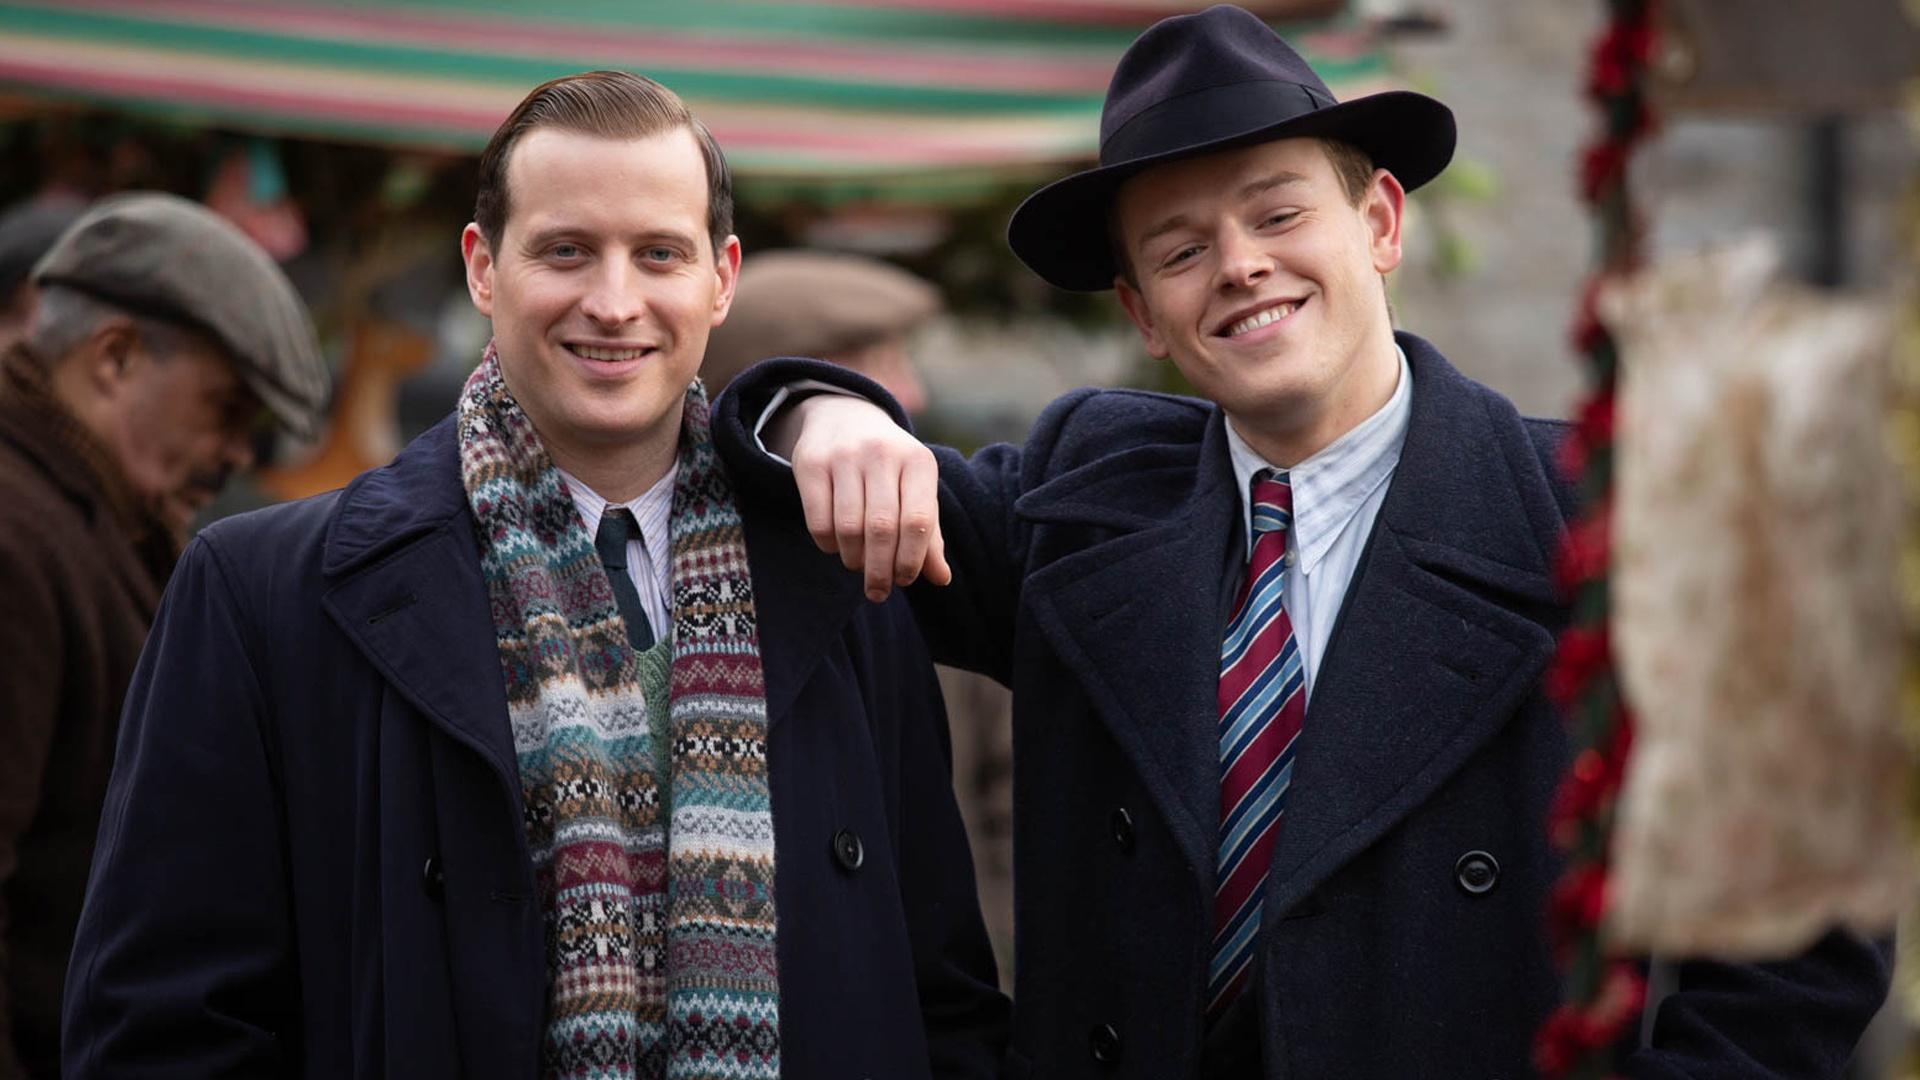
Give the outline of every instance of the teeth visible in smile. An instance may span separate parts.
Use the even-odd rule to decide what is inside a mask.
[[[1288,302],[1262,311],[1232,324],[1227,330],[1227,337],[1238,336],[1288,317],[1297,309],[1298,303]]]
[[[618,349],[583,346],[570,346],[571,351],[584,358],[597,361],[621,361],[641,358],[650,350],[643,348],[628,348]]]

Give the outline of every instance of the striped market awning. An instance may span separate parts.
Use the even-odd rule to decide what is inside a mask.
[[[528,88],[548,78],[588,68],[613,67],[645,72],[678,91],[714,131],[745,183],[845,196],[868,192],[940,201],[1093,157],[1101,98],[1116,58],[1143,26],[1164,15],[1202,5],[1162,0],[844,0],[827,4],[787,0],[31,0],[0,0],[0,92],[18,103],[81,102],[177,121],[265,134],[475,152]],[[1376,39],[1338,0],[1283,0],[1251,5],[1281,26],[1343,97],[1390,83]]]

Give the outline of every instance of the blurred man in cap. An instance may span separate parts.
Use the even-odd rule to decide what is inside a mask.
[[[908,353],[909,336],[943,309],[936,286],[885,261],[856,254],[795,249],[775,251],[744,257],[727,321],[713,330],[700,372],[710,394],[718,395],[735,376],[760,360],[778,356],[815,357],[857,372],[884,388],[910,417],[918,417],[928,406],[928,393]],[[983,914],[1000,956],[1011,957],[1010,729],[1008,691],[984,676],[942,665],[938,673],[952,731],[956,793],[973,848]]]
[[[0,1076],[56,1076],[62,986],[110,769],[121,701],[187,525],[233,472],[250,465],[256,421],[264,413],[298,435],[316,430],[328,379],[305,307],[279,268],[236,229],[199,205],[169,195],[140,193],[104,199],[72,224],[31,273],[40,298],[25,335],[0,357],[0,657],[0,1028]]]
[[[87,206],[83,201],[70,196],[50,195],[21,202],[0,215],[0,352],[4,352],[24,336],[29,326],[37,292],[30,279],[32,269]]]
[[[774,356],[818,357],[859,372],[885,388],[909,415],[918,415],[927,405],[926,390],[906,353],[909,333],[942,310],[936,287],[888,263],[859,255],[800,250],[780,250],[744,258],[737,280],[734,304],[727,321],[714,330],[700,371],[710,394],[717,395],[738,374],[757,361]]]

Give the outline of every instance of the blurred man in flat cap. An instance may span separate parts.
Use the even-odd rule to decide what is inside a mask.
[[[907,354],[908,335],[942,309],[936,287],[886,262],[858,255],[804,250],[779,250],[743,258],[729,319],[714,330],[700,372],[710,395],[718,395],[734,377],[760,359],[776,356],[802,356],[823,359],[858,372],[882,386],[909,415],[919,415],[927,405],[927,392]]]
[[[910,417],[919,417],[929,405],[928,392],[909,355],[909,337],[944,308],[936,286],[885,261],[857,254],[796,249],[775,251],[743,257],[728,320],[712,332],[700,372],[710,395],[717,395],[741,372],[763,359],[780,356],[814,357],[857,372],[885,389]],[[956,792],[972,845],[983,913],[1002,960],[1011,958],[1010,703],[1007,691],[987,677],[943,665],[937,670],[952,732]]]
[[[39,301],[24,336],[0,357],[0,916],[0,1076],[58,1076],[58,1021],[63,982],[110,770],[122,698],[189,521],[234,472],[250,466],[256,421],[265,414],[298,435],[313,433],[327,391],[327,374],[304,306],[279,268],[238,230],[199,205],[166,194],[140,193],[104,199],[73,223],[31,271]]]

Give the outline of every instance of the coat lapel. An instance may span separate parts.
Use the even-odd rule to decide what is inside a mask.
[[[1402,336],[1414,372],[1413,410],[1403,454],[1325,655],[1302,734],[1284,822],[1277,837],[1264,914],[1270,926],[1336,870],[1418,807],[1506,721],[1533,690],[1553,651],[1552,618],[1557,600],[1548,567],[1558,523],[1537,454],[1511,405],[1462,378],[1425,342]]]
[[[519,779],[506,712],[504,681],[471,517],[460,478],[452,419],[445,420],[413,443],[389,466],[366,474],[345,491],[328,533],[323,573],[334,582],[321,603],[343,632],[396,689],[429,720],[481,756],[497,774],[518,808]]]
[[[1217,705],[1221,592],[1229,546],[1240,542],[1239,508],[1221,418],[1216,410],[1198,444],[1149,446],[1127,451],[1060,475],[1021,497],[1015,511],[1028,521],[1109,529],[1117,533],[1039,570],[1026,585],[1026,601],[1042,633],[1080,682],[1169,824],[1190,866],[1213,872],[1218,814]]]

